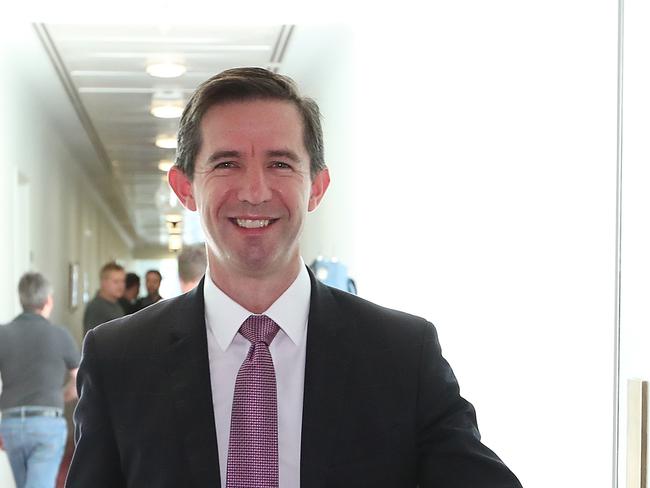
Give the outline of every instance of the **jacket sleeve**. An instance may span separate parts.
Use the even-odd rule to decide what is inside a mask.
[[[83,344],[82,357],[77,377],[77,386],[79,401],[74,413],[75,431],[75,451],[66,482],[66,488],[116,488],[125,487],[126,483],[122,473],[120,459],[102,381],[100,363],[97,352],[95,333],[91,329],[86,336]]]
[[[417,413],[418,445],[418,480],[420,488],[465,488],[470,487],[493,488],[522,488],[516,477],[494,452],[481,443],[473,406],[460,396],[459,387],[453,372],[447,361],[443,358],[435,329],[432,324],[426,324],[422,345]]]

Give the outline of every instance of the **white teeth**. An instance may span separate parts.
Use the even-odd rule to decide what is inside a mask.
[[[240,219],[236,219],[237,224],[241,227],[248,228],[262,228],[268,226],[271,220],[262,220]]]

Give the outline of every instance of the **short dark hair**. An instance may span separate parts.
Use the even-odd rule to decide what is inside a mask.
[[[107,263],[103,265],[100,271],[100,280],[102,280],[107,277],[108,273],[114,271],[124,271],[124,267],[120,265],[113,261]]]
[[[48,280],[41,274],[36,272],[29,272],[22,275],[19,281],[18,288],[20,302],[22,307],[25,312],[37,312],[43,309],[49,297],[52,293],[52,287]]]
[[[294,81],[290,78],[262,68],[243,67],[225,70],[204,82],[196,89],[185,108],[179,123],[178,141],[175,165],[192,181],[194,175],[195,161],[202,144],[201,129],[201,121],[205,113],[213,106],[230,102],[237,102],[255,100],[282,100],[294,103],[303,120],[303,141],[310,158],[310,173],[312,178],[326,167],[324,160],[324,150],[320,111],[317,104],[313,99],[301,96]]]
[[[180,280],[186,283],[192,282],[198,280],[205,273],[207,265],[207,259],[205,245],[203,244],[196,244],[198,245],[185,246],[177,258],[178,260],[178,273]]]
[[[129,289],[135,286],[139,286],[140,284],[140,280],[139,276],[135,273],[130,272],[126,274],[125,285],[125,289]]]
[[[161,282],[162,281],[162,277],[161,273],[158,270],[154,269],[150,269],[152,270],[148,270],[145,274],[145,278],[147,274],[156,274]]]

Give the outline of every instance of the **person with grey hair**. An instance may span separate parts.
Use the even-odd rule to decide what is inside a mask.
[[[182,293],[186,293],[196,287],[205,273],[207,265],[207,257],[204,243],[193,245],[185,246],[179,254],[177,258],[178,264],[178,272],[180,285]]]
[[[68,330],[49,321],[54,304],[52,286],[42,274],[29,272],[23,275],[19,282],[18,290],[23,312],[8,324],[0,327],[0,374],[2,378],[2,391],[0,395],[0,433],[11,465],[17,488],[26,487],[54,487],[67,439],[67,424],[63,414],[64,402],[75,399],[77,394],[74,386],[80,357],[78,347]]]

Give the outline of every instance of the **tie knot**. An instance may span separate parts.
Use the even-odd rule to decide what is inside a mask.
[[[270,345],[279,330],[279,326],[269,317],[265,315],[250,315],[244,322],[238,331],[253,344],[263,342],[268,346]]]

